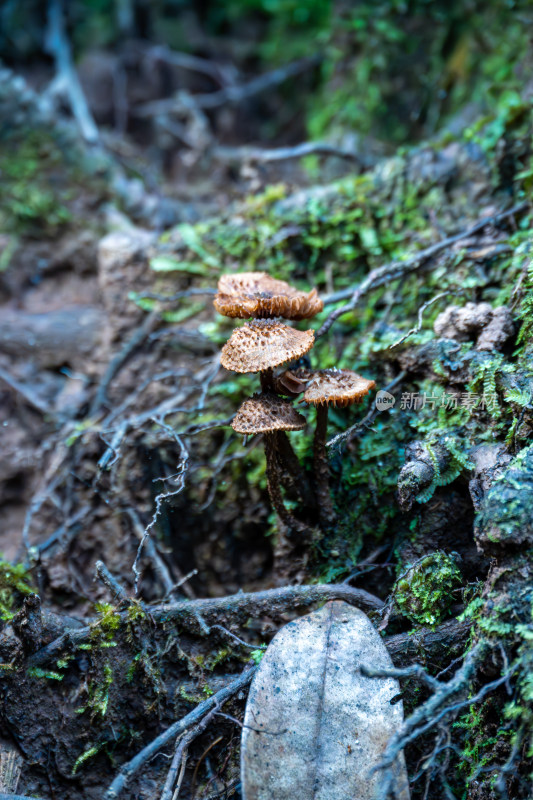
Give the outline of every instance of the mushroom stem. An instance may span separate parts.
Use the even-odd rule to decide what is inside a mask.
[[[329,466],[326,445],[328,408],[326,404],[316,405],[316,426],[313,445],[313,460],[318,506],[319,519],[323,528],[327,529],[332,527],[337,520],[330,493],[329,482]]]
[[[292,532],[307,533],[309,530],[307,526],[296,519],[286,507],[284,503],[279,478],[279,472],[277,462],[276,432],[264,434],[266,464],[267,482],[270,498],[273,506],[279,518],[288,530],[288,536]]]
[[[300,462],[293,448],[289,438],[284,431],[276,431],[278,459],[281,469],[288,478],[288,483],[293,487],[299,498],[307,507],[311,507],[315,505],[307,478]]]
[[[272,368],[268,368],[268,369],[261,371],[260,374],[261,390],[264,392],[274,392],[274,377]]]

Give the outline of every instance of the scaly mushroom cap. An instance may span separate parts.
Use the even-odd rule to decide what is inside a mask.
[[[218,293],[214,300],[215,309],[221,314],[233,318],[257,318],[282,317],[294,320],[301,320],[313,317],[324,308],[315,288],[308,293],[295,289],[285,282],[271,277],[263,272],[247,272],[238,274],[222,275],[218,283]]]
[[[230,338],[221,350],[221,364],[227,369],[240,373],[259,372],[300,358],[312,348],[314,343],[314,330],[302,331],[294,329],[283,323],[272,320],[253,320],[234,330]]]
[[[249,435],[272,432],[277,430],[281,431],[300,430],[305,427],[306,421],[304,417],[294,409],[290,402],[272,394],[257,394],[243,403],[239,409],[232,423],[233,428],[238,434]]]
[[[322,405],[332,405],[336,407],[345,407],[351,404],[359,402],[376,386],[375,381],[367,379],[350,370],[325,369],[316,371],[302,370],[302,375],[296,370],[296,375],[302,379],[308,381],[303,398],[304,402],[317,406]]]

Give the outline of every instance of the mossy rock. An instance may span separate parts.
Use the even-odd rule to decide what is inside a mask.
[[[483,549],[492,543],[521,545],[533,543],[533,445],[522,450],[505,471],[488,491],[475,522],[475,539]]]

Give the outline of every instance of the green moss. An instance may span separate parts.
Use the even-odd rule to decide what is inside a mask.
[[[66,168],[63,153],[50,134],[33,130],[15,141],[4,141],[0,155],[0,230],[17,233],[44,233],[48,236],[55,234],[59,228],[71,220],[71,215],[68,206],[73,197],[73,187],[65,177]]]
[[[59,681],[63,680],[64,676],[56,672],[51,671],[42,669],[37,667],[32,668],[28,669],[27,673],[29,677],[36,678],[40,678]]]
[[[18,608],[23,597],[33,593],[35,591],[31,575],[23,564],[12,564],[5,560],[0,558],[0,619],[7,620],[11,620]]]
[[[100,716],[104,717],[107,713],[109,701],[109,691],[113,683],[114,677],[112,668],[109,662],[105,662],[102,666],[98,677],[91,680],[88,685],[87,690],[88,698],[86,704],[76,709],[76,713],[83,714],[81,713],[89,712],[92,718]]]
[[[103,648],[116,646],[114,639],[115,634],[119,630],[121,623],[120,616],[115,607],[111,603],[95,603],[95,609],[98,616],[97,621],[91,625],[91,632],[90,637],[92,646]]]
[[[401,612],[412,621],[432,625],[437,624],[447,612],[453,602],[453,591],[461,584],[461,574],[458,568],[454,554],[449,555],[441,551],[436,551],[420,560],[407,568],[397,582],[394,593],[396,602]]]
[[[77,771],[89,760],[98,754],[101,750],[105,743],[101,743],[93,746],[88,749],[81,754],[76,760],[73,766],[71,773],[72,776],[76,775]]]
[[[465,776],[467,786],[478,775],[481,767],[487,773],[487,766],[493,763],[496,770],[499,766],[499,760],[497,746],[501,747],[504,741],[512,738],[512,732],[503,726],[499,726],[493,735],[488,736],[486,732],[487,728],[487,718],[495,702],[490,699],[483,704],[470,706],[469,711],[463,715],[454,723],[453,727],[461,731],[463,740],[462,753],[462,758],[458,765],[460,770]]]
[[[533,445],[522,449],[516,457],[492,484],[476,517],[476,526],[479,532],[491,542],[503,544],[531,542],[533,500],[532,499],[533,477]]]

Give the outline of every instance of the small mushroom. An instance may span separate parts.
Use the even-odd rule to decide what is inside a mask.
[[[262,372],[262,389],[272,389],[272,368],[300,358],[312,348],[314,343],[314,330],[300,331],[280,322],[272,320],[253,320],[234,330],[230,338],[221,351],[221,365],[227,369],[240,373]]]
[[[307,370],[296,371],[295,376],[308,382],[301,402],[316,406],[317,413],[316,427],[314,439],[314,468],[320,521],[323,527],[331,527],[336,518],[329,490],[329,471],[326,444],[328,409],[330,405],[337,407],[345,407],[354,403],[359,403],[376,385],[373,380],[369,380],[350,370],[325,369],[313,371]]]
[[[279,517],[289,530],[295,530],[301,532],[307,532],[307,527],[293,516],[284,505],[280,484],[280,466],[278,458],[279,454],[283,452],[282,440],[285,439],[291,450],[285,431],[300,430],[305,427],[306,421],[304,417],[294,409],[290,402],[272,393],[260,393],[243,402],[232,423],[233,429],[238,433],[248,436],[262,433],[264,437],[268,488],[272,504]]]
[[[232,275],[222,275],[218,283],[218,293],[214,300],[215,309],[224,316],[245,319],[251,317],[258,319],[262,318],[281,317],[293,320],[300,320],[312,318],[324,308],[315,288],[308,293],[296,289],[284,281],[275,279],[263,272],[246,272]]]

